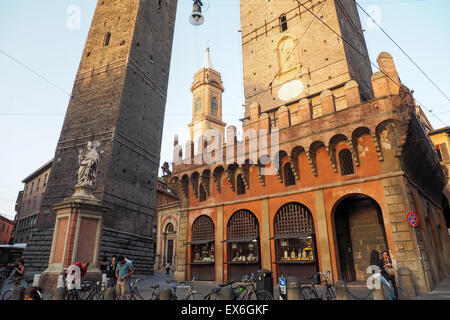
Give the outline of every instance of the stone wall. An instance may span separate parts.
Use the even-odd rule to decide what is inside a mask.
[[[22,256],[25,262],[25,266],[26,274],[32,273],[38,273],[43,271],[47,268],[48,264],[51,247],[52,243],[53,233],[54,229],[36,229],[32,231],[32,235]]]
[[[345,208],[348,215],[349,226],[352,243],[353,257],[356,275],[356,280],[363,281],[368,277],[366,272],[367,268],[370,264],[370,255],[373,250],[379,251],[381,257],[381,252],[388,249],[385,237],[385,234],[380,221],[377,209],[372,200],[368,199],[366,200],[347,201]]]
[[[153,267],[154,261],[154,238],[139,236],[111,229],[103,228],[100,249],[100,258],[106,256],[109,260],[114,255],[118,256],[123,255],[132,261],[136,274],[143,275],[153,275],[154,273]]]

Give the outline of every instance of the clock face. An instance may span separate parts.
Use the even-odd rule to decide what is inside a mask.
[[[280,89],[278,93],[278,98],[283,101],[288,101],[293,99],[297,97],[303,92],[304,88],[303,82],[300,80],[293,80],[284,84]]]

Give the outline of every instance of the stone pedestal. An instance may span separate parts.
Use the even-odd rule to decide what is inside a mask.
[[[417,296],[415,288],[413,281],[412,274],[411,270],[405,267],[403,267],[398,269],[399,280],[401,288],[402,299],[411,299]]]
[[[53,292],[56,287],[58,276],[62,274],[67,267],[79,261],[85,261],[90,263],[87,274],[84,279],[101,279],[101,272],[99,268],[99,248],[102,224],[104,214],[109,211],[108,207],[101,205],[101,202],[93,196],[92,189],[85,187],[76,187],[74,195],[53,207],[56,212],[56,219],[48,267],[42,274],[40,280],[40,286],[45,293]]]

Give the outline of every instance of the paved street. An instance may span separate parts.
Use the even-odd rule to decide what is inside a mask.
[[[427,294],[416,297],[414,300],[450,300],[450,277],[448,277],[442,281],[433,291]]]

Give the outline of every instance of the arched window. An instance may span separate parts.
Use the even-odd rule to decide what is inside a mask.
[[[285,185],[287,186],[291,186],[296,184],[296,179],[291,167],[291,164],[288,162],[284,167],[284,173]]]
[[[240,195],[245,194],[245,185],[241,174],[240,173],[237,177],[237,194]]]
[[[218,114],[218,102],[217,98],[213,97],[211,100],[211,111],[212,115],[217,116]]]
[[[202,107],[202,102],[201,98],[197,98],[196,103],[196,113],[199,113],[201,111]]]
[[[200,184],[199,196],[199,200],[200,202],[205,201],[206,201],[206,193],[203,183]]]
[[[166,227],[166,233],[174,233],[175,231],[174,227],[172,223],[169,223]]]
[[[104,46],[109,46],[111,38],[111,33],[108,32],[105,36],[104,41]]]
[[[346,149],[343,150],[339,152],[339,161],[340,165],[341,173],[342,176],[354,174],[354,169],[352,155],[350,150]]]

